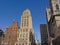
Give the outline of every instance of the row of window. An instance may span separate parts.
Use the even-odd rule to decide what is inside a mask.
[[[28,20],[29,16],[23,16],[22,19],[22,28],[24,26],[28,26]]]
[[[29,18],[29,16],[24,16],[21,18]]]
[[[26,43],[21,43],[23,44],[18,44],[21,45],[29,45]],[[18,45],[17,43],[16,45]]]
[[[23,21],[22,19],[22,28],[24,26],[28,26],[28,19],[24,19]]]
[[[18,40],[23,41],[27,41],[29,39],[25,38],[21,38]]]
[[[28,32],[28,29],[21,29],[20,32]]]
[[[28,38],[28,33],[23,33],[25,34],[20,34],[20,38]]]

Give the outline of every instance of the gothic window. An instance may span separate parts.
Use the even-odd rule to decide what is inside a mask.
[[[60,5],[56,4],[56,10],[59,10],[59,6]]]

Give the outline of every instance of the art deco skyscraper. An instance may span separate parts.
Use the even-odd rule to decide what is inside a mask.
[[[21,22],[19,32],[19,40],[18,38],[19,45],[33,45],[34,43],[34,32],[32,24],[32,19],[31,14],[29,9],[26,9],[23,13],[21,17]]]

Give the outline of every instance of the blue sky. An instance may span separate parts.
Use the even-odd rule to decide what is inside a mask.
[[[40,37],[41,39],[40,34],[40,24],[42,24],[46,23],[46,12],[45,11],[48,6],[49,8],[49,1],[47,0],[0,0],[0,28],[6,28],[7,26],[11,26],[13,21],[15,20],[16,21],[19,23],[19,27],[20,25],[20,20],[21,22],[20,18],[21,19],[22,12],[28,8],[29,9],[30,9],[33,23],[33,27],[35,32],[35,37],[40,40],[38,41],[41,41]]]

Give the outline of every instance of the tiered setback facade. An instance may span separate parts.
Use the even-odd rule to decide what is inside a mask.
[[[19,32],[18,36],[18,40],[17,45],[34,45],[34,31],[32,25],[32,19],[31,14],[29,9],[26,9],[23,13],[21,17],[21,21],[20,28],[18,34]]]

